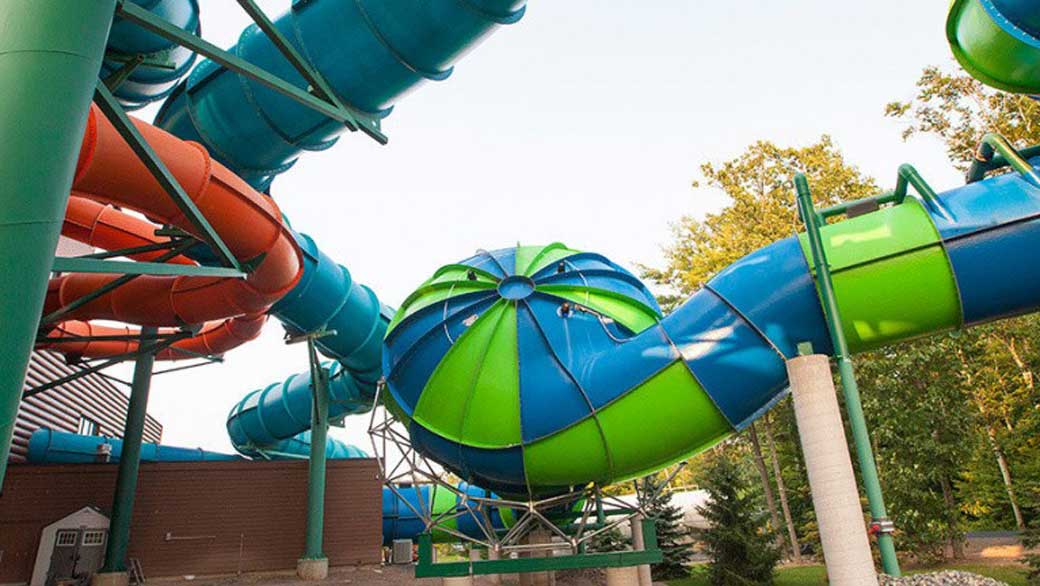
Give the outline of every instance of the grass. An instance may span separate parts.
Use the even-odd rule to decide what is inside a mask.
[[[960,570],[991,577],[1014,586],[1026,586],[1026,571],[1022,566],[972,563],[951,563],[934,567],[921,567],[909,569],[905,572],[909,574],[932,572],[943,570]],[[824,567],[820,565],[783,567],[777,570],[774,585],[779,586],[823,586],[827,584]],[[689,578],[669,581],[669,586],[709,586],[705,565],[697,566]]]

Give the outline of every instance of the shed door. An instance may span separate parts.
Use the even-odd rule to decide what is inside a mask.
[[[75,574],[82,531],[78,529],[62,529],[57,531],[46,583],[47,586],[55,586],[58,582],[73,578]]]

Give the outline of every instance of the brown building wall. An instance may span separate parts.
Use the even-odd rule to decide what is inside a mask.
[[[291,569],[304,550],[307,473],[306,461],[242,462],[142,463],[128,555],[139,559],[147,577]],[[116,475],[116,464],[65,464],[61,465],[16,465],[9,468],[0,503],[0,583],[26,582],[30,579],[41,528],[85,506],[93,506],[109,514]],[[381,489],[378,466],[373,459],[329,460],[328,465],[325,531],[325,551],[331,566],[381,561]]]
[[[118,438],[122,436],[128,402],[128,396],[108,380],[97,374],[92,374],[22,400],[16,419],[11,452],[11,462],[24,462],[29,439],[33,431],[42,427],[74,433],[78,431],[81,418],[86,417],[98,423],[97,434]],[[26,390],[76,372],[72,367],[68,366],[60,355],[44,351],[34,351],[31,358],[24,386]],[[143,441],[157,443],[161,441],[162,427],[153,417],[147,416]]]

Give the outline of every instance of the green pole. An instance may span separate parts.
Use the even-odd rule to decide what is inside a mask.
[[[843,330],[821,232],[822,219],[815,210],[807,180],[802,173],[795,177],[799,211],[805,224],[816,271],[824,313],[833,345],[848,416],[873,523],[879,530],[877,536],[884,573],[897,577],[901,574],[891,531],[891,522],[888,518],[853,366]]]
[[[35,0],[31,2],[0,1],[0,132],[0,240],[0,319],[3,350],[0,354],[0,483],[2,487],[17,412],[25,376],[44,301],[44,295],[91,102],[117,0]]]
[[[329,403],[326,371],[322,367],[315,346],[313,337],[308,337],[308,350],[310,359],[313,400],[308,486],[307,530],[304,559],[325,559],[323,551],[323,531],[326,476],[326,449]]]
[[[141,448],[154,361],[153,349],[147,349],[138,356],[136,361],[124,431],[109,530],[109,538],[106,548],[105,562],[99,573],[126,572],[126,556],[134,501],[138,478]],[[158,332],[156,327],[144,327],[141,331],[141,339],[154,338]]]

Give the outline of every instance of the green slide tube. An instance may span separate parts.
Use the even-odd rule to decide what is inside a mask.
[[[4,332],[5,347],[0,354],[0,487],[5,474],[15,418],[43,304],[48,279],[87,118],[117,0],[35,0],[31,3],[10,1],[0,2],[0,137],[0,281],[0,331]]]

